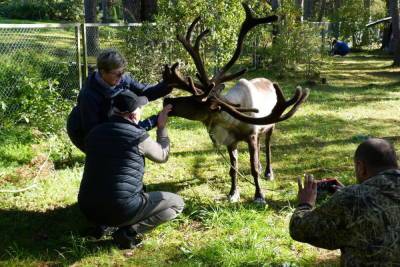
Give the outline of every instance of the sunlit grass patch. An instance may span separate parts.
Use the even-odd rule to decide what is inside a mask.
[[[0,128],[0,190],[16,190],[28,187],[34,182],[37,186],[27,191],[0,193],[0,265],[15,266],[60,265],[91,266],[95,265],[112,266],[339,266],[339,252],[320,249],[291,240],[288,231],[288,222],[296,204],[297,188],[296,176],[311,172],[316,178],[337,177],[346,184],[354,184],[353,153],[358,144],[369,136],[386,138],[400,146],[400,126],[398,117],[400,102],[400,69],[390,68],[391,60],[387,58],[360,54],[342,58],[334,57],[320,75],[327,78],[327,84],[318,83],[310,88],[311,92],[309,99],[290,120],[278,124],[272,137],[272,165],[275,176],[275,182],[260,181],[267,202],[265,206],[253,205],[254,188],[250,171],[248,150],[245,143],[239,144],[239,167],[238,188],[241,194],[240,203],[233,204],[226,202],[230,184],[228,156],[224,147],[217,149],[213,146],[205,128],[201,123],[171,117],[168,126],[171,140],[171,153],[168,163],[158,164],[147,161],[144,181],[149,190],[161,190],[179,193],[187,204],[182,215],[174,221],[163,225],[145,236],[144,247],[129,251],[121,251],[116,248],[109,237],[96,241],[90,240],[82,234],[89,225],[79,211],[76,201],[85,156],[76,149],[72,149],[64,133],[57,137],[41,136],[32,129],[20,126]],[[279,80],[287,98],[293,94],[296,85],[305,83],[300,79]],[[154,114],[163,106],[159,100],[146,107],[144,117]],[[272,77],[268,71],[249,72],[248,77]],[[261,163],[265,169],[264,141],[261,145]],[[54,166],[45,168],[35,177],[41,166]],[[42,165],[47,157],[49,165]]]

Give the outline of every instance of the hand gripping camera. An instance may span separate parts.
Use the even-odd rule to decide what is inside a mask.
[[[317,192],[318,194],[323,193],[328,193],[332,194],[336,192],[338,188],[342,186],[340,182],[335,178],[327,178],[325,179],[324,179],[317,181]]]

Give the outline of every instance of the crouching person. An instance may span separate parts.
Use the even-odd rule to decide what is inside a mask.
[[[180,196],[167,192],[143,192],[143,177],[145,169],[145,157],[155,162],[163,163],[167,161],[169,152],[169,140],[166,128],[168,113],[172,107],[167,105],[159,114],[157,125],[157,142],[152,140],[143,128],[138,125],[141,114],[141,109],[147,102],[146,97],[139,97],[130,91],[126,91],[113,98],[113,114],[109,121],[94,128],[88,135],[86,139],[86,160],[78,197],[78,202],[81,210],[88,219],[95,224],[118,227],[118,230],[113,233],[113,239],[118,246],[123,249],[132,248],[140,243],[142,234],[154,228],[160,224],[173,219],[183,211],[184,203]]]
[[[329,199],[318,207],[315,207],[317,192],[317,185],[312,176],[306,176],[304,184],[299,179],[299,204],[291,218],[290,225],[290,235],[297,241],[308,243],[317,247],[329,249],[341,249],[341,266],[400,266],[400,172],[394,147],[385,140],[372,138],[359,145],[354,155],[355,172],[358,184],[341,188]]]

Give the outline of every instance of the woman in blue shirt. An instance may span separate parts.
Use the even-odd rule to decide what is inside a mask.
[[[77,104],[73,109],[70,114],[67,121],[67,131],[72,143],[84,152],[84,141],[87,134],[97,125],[108,120],[108,116],[111,108],[111,104],[113,97],[125,90],[129,90],[140,96],[146,96],[150,102],[171,93],[172,88],[167,83],[163,81],[155,85],[142,84],[135,80],[125,73],[127,62],[123,56],[117,51],[113,49],[108,49],[99,54],[97,61],[97,70],[92,73],[88,78],[83,88],[79,94]],[[157,119],[155,115],[146,120],[141,122],[139,125],[147,130],[153,128],[156,124]]]

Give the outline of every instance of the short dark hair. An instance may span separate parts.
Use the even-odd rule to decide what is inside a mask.
[[[112,70],[120,68],[125,68],[127,64],[127,62],[123,55],[118,52],[117,50],[113,49],[108,49],[104,50],[98,55],[97,60],[97,66],[98,70],[103,70],[107,72],[109,72]]]
[[[393,145],[387,141],[383,139],[375,138],[369,138],[369,139],[360,144],[356,150],[354,158],[356,160],[363,161],[369,167],[373,169],[390,168],[398,168],[397,156]]]

